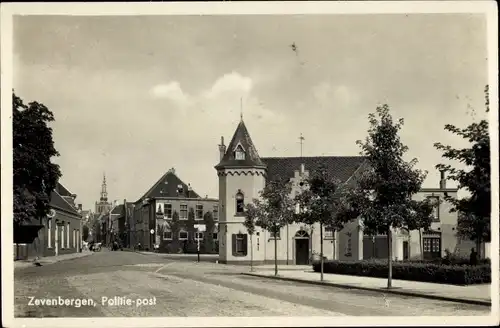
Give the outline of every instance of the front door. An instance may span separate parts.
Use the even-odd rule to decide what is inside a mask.
[[[409,258],[409,242],[407,241],[403,241],[403,260],[408,260]]]
[[[424,259],[429,260],[440,258],[441,258],[441,239],[438,237],[431,237],[429,238],[423,238],[423,245]]]
[[[295,248],[296,252],[295,257],[296,261],[296,265],[307,265],[309,261],[308,256],[309,258],[309,239],[295,239]]]

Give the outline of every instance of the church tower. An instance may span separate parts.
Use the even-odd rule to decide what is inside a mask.
[[[219,259],[220,263],[246,264],[250,262],[250,237],[243,224],[245,220],[244,213],[245,204],[251,203],[254,198],[259,198],[259,193],[265,186],[266,165],[261,160],[244,123],[242,118],[229,144],[226,149],[223,136],[219,145],[220,163],[215,166],[219,180]],[[264,241],[259,245],[260,230],[257,226],[253,241],[253,257],[255,262],[264,261]]]
[[[111,209],[111,203],[108,203],[108,197],[106,179],[105,173],[103,176],[103,180],[101,188],[100,199],[98,203],[97,201],[95,205],[96,209],[95,210],[97,214],[108,214]]]

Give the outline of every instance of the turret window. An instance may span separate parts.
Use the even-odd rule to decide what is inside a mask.
[[[242,192],[240,190],[236,195],[236,212],[237,214],[241,214],[244,213],[244,196]]]
[[[235,151],[235,159],[238,160],[244,160],[245,158],[245,153],[241,145],[238,145],[238,146]]]

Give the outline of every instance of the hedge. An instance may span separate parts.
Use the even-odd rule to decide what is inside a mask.
[[[392,279],[416,281],[439,283],[457,285],[466,285],[487,283],[491,283],[491,264],[482,264],[474,266],[466,265],[449,265],[420,262],[399,262],[393,262],[392,271]],[[324,261],[324,273],[342,274],[348,275],[378,277],[379,278],[387,278],[388,274],[388,269],[387,260],[366,260],[362,261]],[[320,273],[320,262],[313,262],[313,270]]]

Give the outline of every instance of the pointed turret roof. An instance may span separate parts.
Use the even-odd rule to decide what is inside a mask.
[[[241,120],[237,127],[235,132],[233,136],[221,161],[215,168],[218,169],[226,167],[260,167],[265,168],[266,166],[259,156],[255,146],[252,141],[248,131],[245,125],[243,120]],[[235,157],[235,151],[240,145],[245,153],[245,158],[242,160],[237,160]]]

